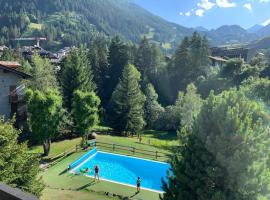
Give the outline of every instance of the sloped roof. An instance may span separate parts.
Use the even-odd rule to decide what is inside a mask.
[[[15,69],[19,69],[21,66],[21,64],[17,62],[13,61],[0,61],[0,65],[2,65]]]
[[[0,69],[2,69],[18,75],[22,77],[23,78],[31,78],[32,76],[23,72],[18,70],[18,68],[16,68],[16,65],[6,65],[9,63],[4,63],[0,61]]]

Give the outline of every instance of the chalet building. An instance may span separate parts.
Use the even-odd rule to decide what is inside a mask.
[[[27,79],[31,77],[31,76],[21,71],[20,70],[21,66],[20,64],[16,62],[0,61],[0,116],[4,116],[4,120],[10,119],[15,113],[17,117],[17,126],[21,121],[25,120],[26,115],[25,114],[26,109],[24,103],[23,104],[24,85],[20,84],[23,79]]]
[[[213,47],[209,50],[211,50],[211,56],[214,57],[220,57],[226,59],[238,58],[243,59],[246,63],[249,59],[249,49],[245,48],[238,48],[220,47]]]

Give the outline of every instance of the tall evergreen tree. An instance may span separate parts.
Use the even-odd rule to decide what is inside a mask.
[[[150,66],[151,68],[152,52],[151,45],[146,37],[143,37],[140,44],[139,49],[138,47],[137,54],[135,60],[135,64],[140,72],[142,76],[142,80],[144,84],[145,83],[148,81],[148,77],[147,77],[149,70]]]
[[[128,64],[128,60],[129,56],[128,55],[127,46],[122,42],[118,36],[114,38],[113,38],[110,45],[109,50],[109,77],[106,82],[105,95],[105,100],[107,100],[108,101],[104,103],[107,104],[115,88],[119,81],[119,79],[125,66]]]
[[[158,103],[158,95],[155,90],[152,84],[147,84],[147,86],[145,92],[146,96],[145,109],[145,118],[147,126],[147,128],[155,129],[155,125],[161,113],[164,112],[164,108]]]
[[[172,77],[171,80],[171,85],[173,89],[174,95],[178,93],[179,90],[183,90],[185,89],[185,85],[189,82],[188,77],[191,69],[190,60],[189,46],[190,46],[189,38],[187,37],[185,37],[182,42],[181,44],[176,51],[174,56],[173,57],[172,62],[170,65],[170,76]]]
[[[107,46],[103,40],[103,42],[98,40],[95,40],[90,47],[88,55],[92,67],[93,73],[93,80],[95,83],[97,87],[97,95],[101,98],[103,106],[104,106],[103,101],[106,97],[104,93],[106,85],[105,86],[106,80],[107,78],[108,80],[108,69],[109,65],[108,60],[108,50]]]
[[[147,83],[150,82],[156,85],[157,85],[156,78],[159,71],[161,71],[161,67],[165,64],[164,59],[159,47],[155,44],[150,44],[150,43],[146,37],[143,37],[142,39],[135,58],[135,64],[142,75],[142,81],[143,89],[146,89]]]
[[[90,62],[87,57],[86,50],[82,47],[79,49],[73,49],[70,55],[63,61],[61,74],[60,77],[61,84],[63,91],[65,106],[70,113],[71,110],[73,96],[73,94],[76,90],[87,91],[91,91],[95,90],[96,87],[93,81],[93,77],[92,70]]]
[[[170,68],[169,68],[171,79],[171,86],[173,89],[173,98],[175,99],[177,95],[178,91],[182,91],[186,89],[187,85],[192,82],[196,82],[200,76],[207,76],[210,72],[210,62],[209,58],[210,52],[208,42],[206,38],[201,36],[196,31],[191,38],[185,37],[179,47],[176,51],[174,55],[170,64]]]
[[[142,92],[140,88],[140,73],[133,65],[129,64],[124,67],[121,79],[113,93],[111,103],[112,111],[111,116],[113,116],[112,123],[112,127],[117,131],[127,134],[135,134],[143,128],[145,124],[143,117],[144,115],[144,111],[143,106],[144,108],[145,97]]]
[[[270,174],[268,165],[269,161],[269,147],[270,143],[268,122],[268,117],[262,105],[255,101],[250,100],[241,92],[234,90],[230,90],[218,96],[214,96],[212,92],[206,102],[202,107],[200,114],[196,120],[186,143],[180,147],[178,152],[171,161],[173,174],[170,174],[168,183],[164,183],[164,196],[160,199],[167,200],[191,200],[195,199],[208,200],[224,200],[233,199],[237,200],[252,199],[270,199]]]

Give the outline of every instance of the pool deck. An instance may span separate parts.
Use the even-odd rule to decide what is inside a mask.
[[[131,197],[132,199],[149,200],[158,200],[160,194],[158,193],[142,189],[139,194],[135,195],[136,189],[132,187],[111,182],[105,181],[95,182],[93,178],[80,175],[77,175],[70,173],[67,170],[68,165],[77,159],[81,156],[87,152],[79,152],[81,153],[76,153],[68,157],[49,169],[42,173],[43,179],[45,184],[47,188],[63,190],[74,191],[82,191],[91,193],[96,192],[108,192],[120,195]]]

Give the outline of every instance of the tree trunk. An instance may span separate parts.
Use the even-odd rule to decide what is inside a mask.
[[[50,151],[51,139],[49,138],[50,139],[45,139],[43,142],[43,144],[44,156],[48,156]]]

